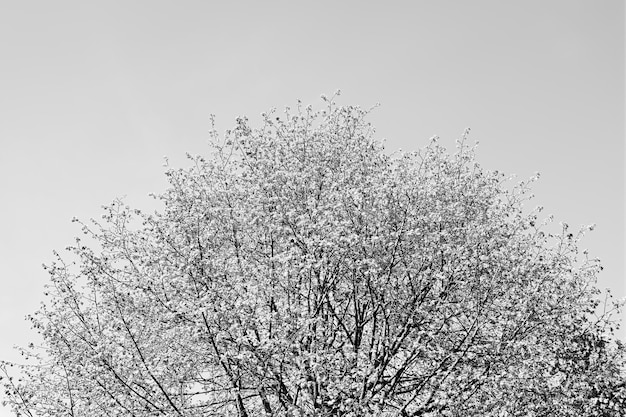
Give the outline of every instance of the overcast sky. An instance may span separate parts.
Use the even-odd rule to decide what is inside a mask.
[[[507,1],[249,1],[109,1],[16,1],[0,5],[0,145],[0,358],[17,359],[10,346],[27,344],[33,337],[23,316],[37,309],[47,277],[40,264],[52,261],[52,249],[63,250],[80,231],[69,219],[99,217],[102,205],[119,196],[138,208],[152,208],[148,193],[166,189],[162,156],[167,155],[173,167],[186,167],[184,153],[205,153],[210,113],[216,114],[218,131],[232,127],[236,115],[248,115],[254,121],[263,110],[303,102],[321,106],[320,94],[343,90],[339,103],[368,107],[380,102],[371,119],[389,149],[413,150],[425,146],[432,135],[439,135],[443,144],[451,147],[467,126],[472,128],[471,139],[480,141],[478,159],[484,167],[518,175],[520,181],[539,171],[542,175],[530,206],[543,205],[546,213],[575,227],[596,222],[597,228],[581,244],[604,261],[599,287],[610,287],[618,298],[626,295],[624,284],[624,2],[619,0]]]

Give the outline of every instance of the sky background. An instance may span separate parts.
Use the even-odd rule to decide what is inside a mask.
[[[70,218],[100,218],[102,206],[121,196],[134,207],[150,209],[155,206],[147,194],[166,190],[163,161],[166,154],[172,167],[187,167],[185,153],[206,153],[210,114],[215,114],[219,131],[232,127],[236,116],[247,115],[253,122],[270,107],[294,106],[297,100],[321,106],[320,94],[342,89],[339,104],[381,105],[370,117],[389,150],[422,148],[434,134],[450,149],[466,127],[472,127],[471,140],[479,140],[478,160],[484,167],[518,175],[519,180],[541,172],[529,209],[537,205],[574,228],[596,222],[597,228],[581,244],[604,262],[599,288],[611,287],[616,297],[624,297],[624,6],[623,0],[507,1],[252,1],[248,2],[186,1],[150,1],[50,2],[2,2],[0,12],[0,359],[19,359],[11,346],[27,344],[34,336],[24,316],[38,309],[47,275],[40,265],[52,261],[52,249],[63,250],[80,231]],[[8,416],[8,410],[0,408],[0,417]]]

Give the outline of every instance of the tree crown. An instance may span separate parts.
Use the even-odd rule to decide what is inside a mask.
[[[612,321],[608,315],[594,316],[600,301],[594,284],[601,265],[577,249],[584,230],[572,234],[565,223],[559,233],[548,233],[537,211],[524,211],[532,180],[510,188],[504,174],[485,170],[475,161],[475,146],[469,146],[466,131],[452,156],[434,139],[421,151],[388,155],[366,119],[369,112],[356,106],[340,106],[327,97],[322,111],[300,105],[278,117],[275,110],[263,115],[262,127],[253,129],[244,117],[223,138],[212,129],[209,156],[191,157],[192,167],[166,171],[171,187],[158,197],[165,209],[150,215],[116,202],[106,207],[102,222],[81,223],[83,232],[95,242],[91,247],[79,240],[70,249],[77,261],[72,266],[60,258],[47,267],[51,277],[49,302],[30,319],[43,338],[40,357],[35,349],[23,350],[36,364],[22,367],[22,381],[6,380],[7,403],[24,415],[331,416],[383,416],[622,415],[625,409],[624,347],[612,340]]]

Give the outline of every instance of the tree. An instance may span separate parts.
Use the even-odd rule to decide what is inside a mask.
[[[434,140],[420,152],[386,154],[365,119],[370,112],[326,98],[321,112],[308,107],[264,114],[261,128],[252,129],[244,118],[222,138],[212,129],[210,157],[192,157],[192,168],[166,171],[171,187],[159,197],[165,209],[148,215],[117,201],[107,207],[102,222],[80,223],[91,244],[78,240],[70,249],[76,261],[67,264],[60,256],[49,267],[48,302],[30,319],[42,337],[43,345],[22,350],[34,365],[21,366],[13,380],[4,364],[6,401],[18,415],[48,416],[621,416],[626,414],[624,346],[613,338],[610,314],[598,314],[599,293],[594,284],[601,265],[577,249],[583,231],[572,234],[564,223],[560,233],[546,233],[548,221],[539,221],[539,209],[525,214],[522,204],[529,199],[530,181],[511,187],[503,174],[482,169],[475,161],[475,147],[467,146],[467,131],[451,156]]]

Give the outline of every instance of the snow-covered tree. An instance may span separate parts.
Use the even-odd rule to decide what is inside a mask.
[[[47,302],[31,319],[44,344],[23,350],[30,364],[4,370],[5,401],[18,415],[39,416],[512,416],[626,416],[624,346],[614,339],[611,316],[599,313],[599,293],[594,284],[601,266],[577,248],[583,231],[571,233],[564,223],[559,233],[549,233],[537,210],[528,212],[522,205],[529,199],[529,182],[511,186],[505,175],[480,168],[465,134],[451,155],[434,140],[420,152],[387,154],[366,119],[369,111],[325,98],[323,110],[302,107],[264,114],[261,127],[253,130],[246,119],[238,119],[235,128],[222,136],[212,131],[208,157],[191,157],[191,168],[167,171],[171,187],[159,197],[165,209],[148,215],[116,201],[108,207],[101,222],[79,222],[90,243],[77,239],[67,264],[61,257],[47,267],[51,277]]]

